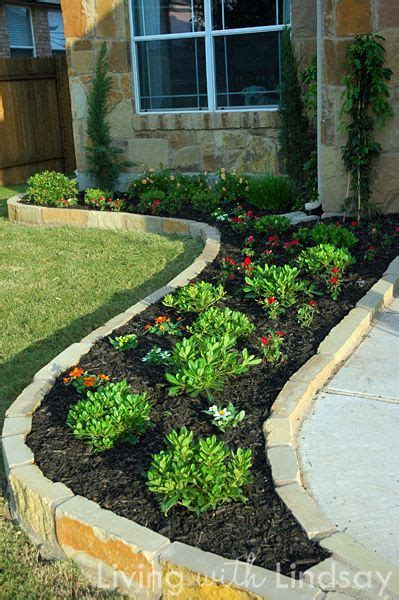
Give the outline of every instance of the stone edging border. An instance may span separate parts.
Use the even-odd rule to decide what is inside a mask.
[[[334,327],[319,346],[316,354],[290,378],[280,393],[272,407],[270,416],[264,424],[264,431],[268,459],[277,493],[303,527],[310,539],[318,541],[322,547],[331,552],[332,557],[305,572],[304,579],[311,582],[320,572],[331,572],[332,566],[349,569],[352,573],[361,572],[379,572],[385,577],[391,572],[387,590],[394,595],[385,598],[399,598],[399,569],[390,563],[383,557],[368,549],[346,534],[339,531],[324,514],[314,498],[308,492],[302,475],[297,438],[302,423],[309,412],[317,394],[359,345],[370,330],[374,317],[393,302],[395,296],[399,291],[399,256],[391,262],[381,279],[375,284],[338,325]],[[338,592],[340,587],[331,587],[324,591]]]
[[[64,351],[36,374],[33,381],[20,395],[7,411],[3,432],[2,443],[13,513],[30,538],[50,556],[72,558],[98,584],[109,585],[133,596],[146,599],[165,598],[208,597],[251,599],[267,598],[279,600],[325,598],[325,591],[304,581],[297,581],[268,570],[218,556],[178,542],[171,543],[167,538],[102,508],[98,504],[76,495],[63,484],[50,482],[34,463],[34,456],[24,441],[31,428],[32,416],[58,375],[77,363],[96,341],[122,326],[153,303],[195,277],[217,256],[220,245],[220,232],[208,225],[187,220],[127,214],[41,207],[21,204],[18,195],[8,201],[9,218],[14,223],[55,226],[65,225],[188,235],[203,238],[205,249],[194,263],[161,289],[150,295]],[[387,272],[358,305],[326,338],[315,355],[287,383],[272,408],[272,414],[264,426],[266,445],[277,491],[312,539],[317,539],[336,555],[342,556],[346,563],[353,564],[350,543],[330,525],[315,503],[300,485],[300,472],[296,457],[295,433],[314,395],[341,362],[350,354],[366,332],[375,313],[390,302],[399,281],[399,257],[390,266]]]

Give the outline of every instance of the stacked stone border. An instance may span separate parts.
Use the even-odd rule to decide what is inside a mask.
[[[168,538],[102,508],[97,504],[73,493],[65,484],[51,482],[34,463],[34,455],[24,442],[32,426],[32,416],[59,375],[79,362],[97,340],[108,335],[164,296],[189,282],[217,257],[220,246],[220,235],[218,230],[206,224],[180,219],[69,209],[56,209],[22,204],[18,195],[8,201],[9,218],[14,223],[48,226],[64,225],[187,235],[203,239],[205,247],[194,263],[162,288],[148,296],[65,350],[35,375],[33,381],[19,396],[7,411],[2,438],[3,457],[8,480],[11,506],[14,516],[32,540],[49,556],[73,559],[91,578],[96,585],[117,588],[135,598],[194,599],[200,598],[292,600],[325,598],[329,591],[316,584],[311,576],[320,565],[305,573],[305,581],[298,581],[268,570],[238,561],[232,561],[179,542],[171,542]],[[374,315],[391,302],[399,284],[399,257],[392,262],[383,277],[320,345],[318,352],[286,384],[273,406],[271,416],[264,424],[267,452],[277,492],[294,514],[310,538],[318,540],[334,557],[325,562],[336,560],[340,566],[395,571],[390,565],[337,530],[326,518],[302,485],[300,466],[296,452],[296,433],[316,393],[359,343],[370,327]],[[387,589],[399,594],[399,574],[395,573]],[[298,222],[301,215],[295,214],[291,220]]]

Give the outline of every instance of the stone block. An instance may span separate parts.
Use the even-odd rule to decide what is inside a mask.
[[[55,533],[55,524],[54,515],[56,506],[68,499],[73,497],[73,492],[62,483],[54,483],[44,477],[38,466],[30,465],[12,469],[8,477],[12,498],[12,509],[16,514],[19,522],[32,540],[37,544],[44,544],[49,546],[50,553],[58,549]]]
[[[320,345],[317,352],[330,356],[332,367],[324,382],[333,374],[333,370],[336,366],[347,358],[360,343],[370,328],[372,313],[364,307],[359,307],[352,310],[338,325],[334,327]]]
[[[266,441],[267,448],[278,446],[291,446],[293,443],[293,438],[291,430],[291,424],[288,418],[273,416],[264,422],[263,431]]]
[[[387,274],[375,284],[371,288],[362,299],[357,302],[356,307],[365,309],[370,311],[372,319],[383,307],[387,307],[392,303],[399,284],[399,276]]]
[[[372,201],[382,212],[389,213],[397,213],[399,210],[399,196],[398,192],[399,186],[399,151],[390,151],[382,154],[378,163],[378,167],[373,185],[373,192]],[[387,130],[391,129],[389,121],[386,126]],[[392,135],[396,135],[392,127]],[[399,53],[399,44],[398,51]]]
[[[297,582],[285,576],[281,576],[274,572],[243,562],[225,559],[219,556],[175,541],[167,547],[161,554],[163,580],[162,599],[167,600],[278,600],[296,600],[315,599],[319,590],[303,582]]]
[[[303,528],[310,539],[319,540],[324,538],[330,535],[336,531],[335,527],[322,512],[316,502],[304,490],[300,485],[294,483],[278,488],[277,492],[280,497],[293,514]]]
[[[42,209],[43,223],[46,225],[59,225],[81,227],[86,227],[88,222],[89,211],[76,209],[49,208],[45,207]]]
[[[86,32],[86,17],[81,0],[61,0],[62,12],[63,13],[64,29],[66,38],[81,38],[85,36]]]
[[[163,219],[162,223],[163,227],[163,233],[167,234],[171,234],[188,235],[189,233],[189,226],[187,221],[178,219]]]
[[[130,68],[129,64],[130,60],[129,61],[130,46],[128,42],[124,41],[113,41],[111,45],[109,56],[109,68],[111,72],[115,72],[119,74],[125,73],[129,72]]]
[[[131,307],[126,310],[125,312],[130,314],[133,316],[138,314],[142,312],[147,309],[148,306],[142,301],[138,303],[137,303]]]
[[[292,427],[296,428],[298,424],[298,416],[305,411],[306,407],[308,407],[313,399],[314,393],[311,387],[305,382],[297,380],[289,380],[285,385],[278,396],[271,409],[272,417],[285,418],[289,419]]]
[[[5,472],[7,475],[11,469],[25,465],[34,464],[34,456],[32,452],[25,443],[25,439],[23,435],[16,435],[13,436],[2,438],[2,449]]]
[[[120,517],[109,511],[101,509],[97,504],[82,497],[77,496],[61,504],[56,510],[56,533],[58,542],[66,555],[79,563],[82,552],[99,563],[104,563],[129,577],[143,589],[156,592],[159,586],[158,567],[158,555],[169,543],[168,539],[127,519]]]
[[[132,318],[132,314],[127,312],[124,312],[114,317],[105,323],[104,328],[110,333],[115,330],[120,328],[127,324]]]
[[[321,155],[323,174],[323,208],[325,212],[337,211],[341,210],[344,201],[346,197],[347,187],[347,175],[344,170],[341,154],[341,148],[327,145],[323,142],[321,150]]]
[[[95,62],[94,53],[90,50],[72,50],[71,54],[71,58],[72,64],[77,74],[86,74],[91,73],[94,68]]]
[[[385,275],[395,275],[399,277],[399,256],[398,256],[391,262],[385,274],[384,273],[384,277],[385,279]]]
[[[102,37],[115,37],[116,29],[114,17],[114,8],[113,4],[110,4],[109,0],[96,0],[96,35]]]
[[[333,373],[334,365],[333,357],[323,349],[323,351],[320,345],[320,353],[313,356],[289,379],[293,382],[299,381],[303,382],[309,386],[311,390],[315,393],[321,388]]]
[[[399,28],[399,4],[390,0],[377,0],[378,29]]]
[[[295,450],[290,446],[278,446],[278,447],[267,448],[267,459],[271,467],[273,479],[275,486],[278,487],[297,482],[299,475],[299,469]]]
[[[2,433],[3,438],[16,435],[21,435],[25,438],[27,434],[31,431],[32,421],[32,416],[19,416],[17,417],[5,417]]]
[[[112,138],[122,140],[127,140],[133,138],[132,116],[133,112],[133,108],[131,99],[122,99],[112,111],[108,115],[108,120]]]
[[[87,227],[92,228],[106,229],[113,230],[126,230],[126,213],[109,212],[91,211],[87,211],[88,214]]]
[[[371,11],[370,0],[337,0],[336,11],[336,23],[335,27],[337,36],[342,37],[346,37],[355,35],[368,33],[372,30]]]
[[[36,380],[24,389],[11,406],[7,409],[6,414],[7,417],[31,416],[40,405],[44,397],[51,389],[51,383],[43,380]]]
[[[163,219],[160,217],[154,217],[145,215],[131,214],[126,214],[126,229],[129,231],[147,232],[156,233],[163,233]]]
[[[157,139],[142,139],[134,138],[133,140],[129,140],[129,153],[128,157],[130,161],[137,163],[141,170],[153,168],[154,169],[158,169],[162,166],[170,166],[170,161],[169,144],[167,139],[155,138]]]
[[[176,289],[172,287],[168,285],[169,286],[164,286],[146,297],[140,302],[143,304],[147,307],[155,303],[161,299],[168,294],[173,293]]]
[[[45,380],[52,382],[62,373],[79,362],[80,358],[90,350],[93,345],[90,343],[74,343],[56,357],[52,361],[37,372],[34,378],[34,381]]]
[[[43,225],[43,207],[31,205],[24,204],[21,202],[16,205],[12,211],[13,221],[19,223],[30,225]]]

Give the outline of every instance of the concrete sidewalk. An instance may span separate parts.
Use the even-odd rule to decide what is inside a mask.
[[[377,318],[369,335],[316,399],[311,413],[305,421],[298,436],[299,452],[306,485],[322,510],[341,531],[347,533],[368,548],[377,552],[399,567],[399,298],[389,308]]]

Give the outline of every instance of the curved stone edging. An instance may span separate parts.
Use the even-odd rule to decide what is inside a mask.
[[[33,381],[20,395],[7,412],[3,431],[2,444],[14,515],[34,542],[51,556],[72,558],[98,583],[115,585],[135,598],[166,598],[213,597],[218,598],[295,600],[326,597],[320,588],[303,581],[299,582],[262,568],[226,560],[221,557],[178,542],[173,542],[149,529],[101,508],[98,504],[76,495],[63,484],[50,482],[34,463],[34,456],[24,441],[31,428],[32,416],[57,376],[78,362],[97,340],[108,335],[164,296],[194,278],[217,256],[220,245],[219,232],[208,225],[184,220],[119,213],[105,213],[75,209],[55,209],[21,204],[18,195],[8,201],[10,221],[23,224],[56,226],[65,225],[188,235],[203,238],[205,249],[194,263],[165,286],[112,319],[77,343],[73,344],[37,373]],[[392,262],[384,276],[331,332],[320,345],[318,351],[286,384],[272,407],[271,417],[264,424],[267,452],[277,492],[301,524],[310,538],[317,540],[334,555],[304,574],[313,583],[310,575],[335,559],[340,566],[393,572],[394,568],[344,534],[337,532],[302,485],[300,465],[296,451],[296,435],[301,422],[309,409],[316,393],[358,345],[370,327],[373,316],[392,301],[395,289],[399,288],[399,257]],[[399,576],[394,573],[387,588],[396,595],[399,589]]]
[[[270,416],[264,424],[267,454],[277,492],[302,526],[310,539],[319,541],[320,545],[332,553],[332,557],[305,572],[304,579],[312,582],[318,573],[325,572],[329,573],[335,564],[335,569],[349,569],[353,574],[357,572],[378,573],[385,577],[390,574],[389,582],[386,589],[391,594],[385,598],[399,598],[399,569],[377,554],[363,546],[347,534],[340,532],[323,513],[317,502],[306,489],[302,476],[301,463],[298,450],[297,437],[302,422],[310,410],[317,394],[359,345],[371,328],[372,321],[376,314],[390,305],[399,289],[399,255],[391,263],[381,279],[375,284],[339,324],[335,326],[319,346],[316,354],[290,378],[280,393],[272,407]],[[338,587],[329,589],[334,592],[340,591]],[[375,586],[382,582],[374,580]],[[377,593],[374,587],[370,594]]]

